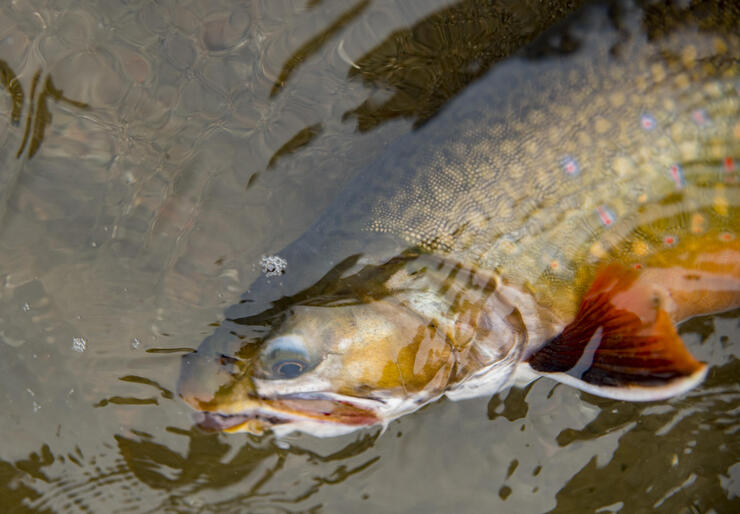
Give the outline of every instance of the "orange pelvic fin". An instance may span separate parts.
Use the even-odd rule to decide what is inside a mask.
[[[676,311],[670,296],[671,288],[651,281],[656,277],[667,278],[665,273],[643,273],[614,263],[600,270],[583,300],[575,318],[563,331],[530,357],[528,363],[534,371],[599,396],[635,401],[649,401],[663,399],[683,393],[702,381],[706,372],[706,366],[695,359],[684,346],[673,325],[669,311]]]

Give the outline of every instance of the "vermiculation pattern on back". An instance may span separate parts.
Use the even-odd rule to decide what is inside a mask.
[[[603,13],[583,25],[583,50],[548,62],[519,62],[497,69],[460,98],[458,102],[418,133],[429,137],[431,151],[413,157],[405,166],[412,170],[395,193],[374,204],[368,230],[399,235],[412,245],[451,255],[463,262],[497,270],[507,281],[528,285],[539,298],[547,299],[556,287],[569,309],[574,308],[599,261],[616,253],[635,252],[639,255],[619,255],[628,261],[676,243],[688,226],[695,235],[711,230],[726,238],[735,237],[739,201],[737,173],[740,155],[740,29],[728,34],[726,26],[738,27],[738,8],[727,8],[718,13],[726,30],[713,32],[711,16],[702,19],[702,29],[686,21],[649,39],[640,27],[639,12],[626,16],[630,35],[616,34]],[[514,83],[503,92],[495,87],[509,80]]]

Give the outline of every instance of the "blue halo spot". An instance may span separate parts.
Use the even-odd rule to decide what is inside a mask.
[[[647,131],[651,131],[655,129],[657,125],[657,122],[653,116],[648,113],[643,113],[640,118],[640,124],[643,129]]]
[[[580,172],[580,168],[577,161],[571,156],[566,156],[560,161],[562,171],[570,176],[577,176]]]

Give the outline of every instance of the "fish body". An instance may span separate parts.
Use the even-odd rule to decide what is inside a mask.
[[[517,375],[548,376],[596,394],[625,400],[655,400],[681,394],[700,383],[707,369],[686,351],[673,325],[691,316],[740,306],[740,182],[740,15],[736,7],[718,4],[697,17],[692,9],[651,26],[649,12],[625,6],[617,31],[601,8],[587,10],[580,23],[582,43],[580,51],[548,61],[514,60],[499,66],[464,92],[439,115],[401,141],[350,184],[310,230],[280,254],[289,262],[286,275],[256,281],[241,303],[227,311],[227,321],[193,353],[184,358],[178,392],[202,414],[201,426],[227,431],[300,430],[324,437],[392,420],[444,395],[458,399],[490,394],[509,384]]]

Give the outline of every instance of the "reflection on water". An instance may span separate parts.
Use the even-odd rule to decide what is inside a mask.
[[[12,462],[0,461],[2,484],[0,488],[5,508],[25,506],[35,512],[47,512],[70,509],[99,511],[110,500],[119,502],[120,508],[132,507],[153,512],[206,507],[210,511],[249,511],[274,504],[299,503],[312,497],[322,485],[339,483],[373,465],[381,458],[377,455],[367,454],[376,438],[374,434],[366,434],[334,451],[323,453],[294,446],[282,448],[252,439],[245,441],[230,441],[198,431],[168,427],[167,432],[185,444],[184,453],[173,450],[171,441],[164,445],[145,432],[132,430],[130,436],[115,435],[109,447],[117,455],[112,463],[105,455],[85,455],[79,447],[68,453],[55,455],[47,444],[26,457]],[[290,486],[277,476],[300,466],[315,469],[319,467],[332,470],[322,477],[290,478]],[[145,506],[140,497],[143,490],[151,490],[145,496],[156,501]]]
[[[100,454],[86,454],[78,447],[59,454],[48,443],[18,460],[0,462],[0,491],[5,507],[25,504],[32,512],[99,510],[111,502],[146,512],[205,510],[209,512],[266,512],[327,507],[331,512],[357,505],[414,512],[435,506],[472,508],[492,505],[534,511],[554,508],[554,512],[593,511],[609,506],[632,513],[651,506],[661,512],[675,512],[690,504],[699,511],[731,512],[734,501],[728,491],[736,490],[738,477],[730,471],[740,458],[734,436],[739,426],[734,412],[740,407],[740,395],[734,383],[739,371],[737,357],[713,370],[704,389],[681,400],[651,404],[623,403],[583,395],[581,400],[595,407],[587,414],[576,415],[563,402],[575,403],[578,397],[533,399],[531,395],[550,396],[545,391],[529,391],[530,413],[521,413],[522,390],[514,389],[505,394],[504,423],[492,427],[478,421],[462,427],[459,420],[440,415],[440,408],[427,409],[419,426],[398,424],[378,440],[376,431],[338,442],[306,441],[283,448],[268,439],[205,434],[197,430],[169,427],[158,436],[139,430],[114,435]],[[483,458],[476,459],[465,449],[466,462],[448,464],[449,472],[455,472],[455,485],[441,468],[420,485],[406,475],[424,466],[406,459],[422,459],[435,466],[456,455],[466,438],[477,437],[474,448]],[[388,482],[404,476],[412,482],[406,487],[422,498],[406,493]],[[447,432],[441,458],[432,458],[418,447],[437,448]],[[442,487],[451,498],[435,498],[434,489]],[[605,444],[605,455],[588,446]],[[548,492],[554,480],[560,490]],[[423,428],[441,422],[435,431]],[[543,421],[553,425],[542,432]],[[548,498],[555,492],[556,506]],[[564,471],[573,467],[572,477]]]
[[[42,74],[40,69],[33,76],[30,91],[30,98],[31,104],[28,109],[22,141],[16,153],[16,158],[20,157],[28,144],[28,159],[32,158],[36,153],[43,140],[46,129],[51,122],[51,115],[48,105],[49,99],[59,102],[64,102],[79,109],[86,109],[89,105],[65,97],[62,90],[55,87],[51,76],[47,76],[38,97],[34,96]],[[10,119],[12,124],[18,125],[24,105],[24,96],[23,87],[8,64],[0,59],[0,79],[10,95],[12,104]]]
[[[347,24],[361,15],[370,4],[370,0],[363,0],[348,10],[336,19],[317,35],[303,45],[289,58],[284,63],[281,71],[270,92],[270,96],[276,95],[284,85],[297,66],[319,51],[326,43],[329,38],[338,34]]]
[[[359,131],[368,131],[389,120],[398,117],[412,118],[418,124],[427,120],[451,97],[497,62],[511,55],[582,4],[584,0],[558,1],[482,2],[476,0],[465,0],[434,12],[411,27],[397,31],[355,62],[349,71],[350,77],[360,77],[365,83],[390,92],[389,98],[380,101],[372,97],[345,113],[345,118],[356,118]],[[544,39],[541,44],[550,45],[551,41]]]
[[[51,99],[59,102],[63,102],[83,110],[89,106],[85,103],[75,101],[63,96],[63,91],[55,87],[51,77],[47,76],[44,82],[43,88],[40,92],[36,102],[36,110],[30,108],[28,113],[22,142],[15,156],[20,157],[28,141],[28,159],[33,158],[44,138],[44,134],[49,123],[51,123],[51,114],[48,107],[48,100]],[[37,85],[41,75],[40,69],[33,77],[31,87],[30,96],[33,101]]]
[[[572,512],[586,507],[595,509],[607,505],[620,505],[625,512],[634,512],[651,506],[664,512],[679,512],[689,506],[699,512],[731,512],[738,502],[726,493],[736,488],[727,485],[732,478],[727,475],[740,459],[737,437],[740,424],[736,415],[740,406],[740,392],[734,383],[740,373],[740,361],[735,357],[728,365],[714,368],[700,391],[672,404],[632,405],[589,397],[584,400],[600,407],[599,415],[581,430],[566,429],[558,435],[557,443],[565,447],[583,440],[595,440],[612,431],[624,431],[618,446],[608,462],[602,463],[595,456],[558,491],[556,512]],[[635,458],[647,453],[661,458]],[[649,482],[631,475],[652,477]],[[612,487],[604,488],[603,483],[610,483]]]
[[[12,124],[17,125],[20,121],[23,106],[24,94],[23,89],[14,72],[6,62],[0,60],[0,80],[10,96],[11,102],[11,107],[10,120]]]
[[[485,399],[459,403],[439,402],[395,423],[380,438],[377,430],[332,440],[293,436],[280,442],[267,438],[205,434],[192,427],[191,411],[172,395],[182,353],[198,345],[222,313],[260,273],[259,258],[276,252],[302,232],[351,174],[409,126],[391,119],[425,120],[464,84],[541,32],[578,2],[551,3],[546,10],[537,2],[344,2],[324,0],[284,5],[280,2],[80,2],[64,9],[45,2],[7,2],[0,7],[0,76],[3,86],[0,108],[0,213],[0,409],[0,510],[15,512],[135,511],[139,512],[434,511],[656,510],[669,513],[693,505],[697,511],[730,511],[740,494],[737,438],[738,312],[685,323],[681,334],[695,354],[713,366],[706,385],[683,399],[644,405],[605,401],[544,380]],[[537,58],[568,50],[576,38],[561,37],[532,52]],[[87,341],[84,353],[72,350],[75,337]],[[33,106],[37,117],[18,128]]]

